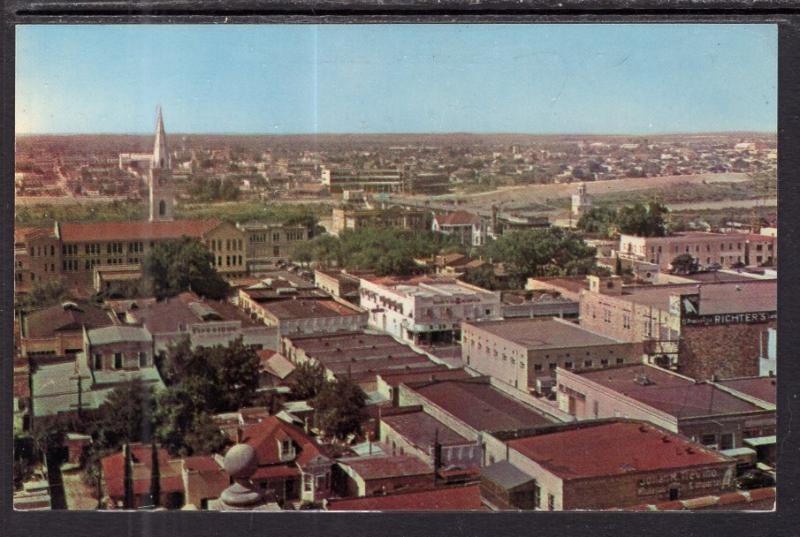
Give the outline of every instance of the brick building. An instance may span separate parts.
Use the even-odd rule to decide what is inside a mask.
[[[453,212],[441,215],[434,216],[432,223],[432,231],[437,232],[454,237],[463,245],[468,247],[477,246],[481,246],[485,244],[487,235],[487,225],[480,216],[463,210]]]
[[[776,424],[775,405],[754,399],[741,397],[712,383],[696,381],[678,374],[652,366],[643,364],[618,367],[601,371],[577,371],[557,370],[558,399],[560,408],[581,420],[601,418],[623,417],[647,421],[670,431],[682,434],[708,447],[724,450],[742,447],[747,439],[775,436]]]
[[[653,263],[658,265],[660,269],[665,271],[671,269],[671,263],[678,255],[689,254],[703,267],[717,264],[723,267],[730,267],[737,264],[744,264],[746,260],[746,243],[747,235],[740,233],[681,232],[662,237],[646,237],[624,234],[620,234],[619,254],[621,258]]]
[[[535,482],[532,504],[534,510],[584,510],[616,508],[670,500],[677,500],[727,492],[734,488],[735,461],[678,435],[646,423],[627,420],[601,420],[593,422],[556,426],[541,429],[531,435],[515,438],[513,434],[504,437],[503,459]]]
[[[554,318],[549,320],[533,319],[512,319],[500,321],[474,322],[462,322],[462,355],[466,366],[484,375],[488,375],[526,393],[533,391],[536,387],[536,380],[544,378],[552,379],[556,368],[603,368],[615,365],[642,362],[642,349],[640,344],[616,340],[596,333],[565,320]]]
[[[332,223],[331,232],[337,235],[347,230],[357,230],[363,228],[388,228],[404,230],[426,230],[428,223],[428,212],[421,210],[395,206],[386,208],[362,206],[333,207],[332,214]]]
[[[650,362],[676,368],[682,373],[700,379],[710,378],[714,375],[726,377],[758,375],[759,370],[759,358],[763,352],[763,338],[769,328],[775,328],[777,323],[777,280],[706,282],[686,284],[623,286],[618,278],[601,278],[590,276],[590,289],[582,291],[580,323],[585,328],[623,341],[644,342],[644,351]]]
[[[19,344],[22,356],[42,358],[67,356],[77,354],[83,350],[84,336],[84,328],[88,329],[99,328],[112,325],[113,320],[108,311],[90,302],[80,302],[67,301],[27,313],[21,315]]]

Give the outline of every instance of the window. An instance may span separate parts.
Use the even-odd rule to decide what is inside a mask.
[[[557,366],[557,364],[553,362],[552,362],[548,364],[549,371],[550,370],[555,370]]]
[[[114,368],[116,369],[120,369],[123,367],[122,354],[123,353],[116,352],[118,353],[114,353]]]
[[[593,365],[593,361],[591,360],[585,360],[584,363],[584,367],[592,367]]]
[[[162,199],[159,203],[159,215],[161,216],[165,216],[166,214],[166,202]]]
[[[616,358],[616,364],[623,364],[624,361],[623,358]]]
[[[720,446],[719,446],[721,450],[726,450],[734,448],[734,437],[733,433],[725,433],[720,436]]]
[[[573,362],[569,361],[568,361],[564,363],[564,367],[567,369],[572,369],[573,367]]]
[[[716,442],[716,435],[714,434],[707,434],[701,436],[701,443],[706,446],[715,444]]]
[[[599,402],[597,401],[593,401],[593,414],[596,419],[599,415]]]
[[[534,371],[538,372],[542,370],[542,365],[540,364],[534,364]]]
[[[139,352],[138,355],[139,367],[146,367],[148,364],[148,360],[147,353],[145,352]]]
[[[103,369],[102,358],[102,354],[100,353],[95,353],[94,356],[94,369],[97,370],[101,370]]]
[[[304,480],[304,491],[309,492],[313,491],[312,490],[312,482],[313,478],[309,476]]]
[[[534,488],[534,506],[537,510],[541,508],[541,489],[539,485],[535,483]]]
[[[551,511],[555,510],[555,499],[554,495],[550,494],[548,494],[548,510]]]
[[[607,359],[601,359],[601,366],[607,366],[609,364],[609,360]]]

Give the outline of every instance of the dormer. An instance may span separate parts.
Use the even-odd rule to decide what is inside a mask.
[[[295,446],[291,438],[286,434],[281,431],[275,437],[277,444],[279,460],[282,462],[286,462],[294,460],[296,456],[296,451]]]

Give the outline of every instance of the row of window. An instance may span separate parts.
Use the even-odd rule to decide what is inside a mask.
[[[228,255],[230,256],[225,256],[225,263],[223,266],[223,257],[221,256],[216,257],[216,259],[212,259],[212,265],[219,267],[226,266],[228,267],[233,266],[241,266],[243,263],[243,258],[241,255],[235,256],[237,255],[232,256]]]
[[[111,369],[122,369],[124,366],[124,353],[120,352],[115,352],[113,355],[113,360],[111,364]],[[146,367],[151,365],[150,358],[147,352],[139,351],[136,356],[138,367]],[[103,353],[98,352],[93,354],[93,370],[104,370],[103,357]]]
[[[29,253],[31,257],[42,256],[55,256],[55,246],[51,244],[49,248],[45,244],[45,246],[29,247]]]
[[[594,367],[595,361],[591,359],[583,360],[583,368],[590,368]],[[562,368],[565,369],[574,369],[574,365],[573,361],[564,361]],[[610,359],[600,359],[599,363],[601,367],[607,367],[610,363]],[[535,372],[541,372],[543,369],[543,364],[534,364],[533,368]],[[557,362],[549,362],[547,368],[551,371],[555,370],[557,366]],[[618,365],[624,364],[624,358],[616,358],[614,362]]]
[[[209,247],[212,252],[233,251],[241,251],[243,248],[241,239],[225,239],[223,244],[223,239],[209,240],[208,243]],[[224,250],[222,249],[224,244]]]

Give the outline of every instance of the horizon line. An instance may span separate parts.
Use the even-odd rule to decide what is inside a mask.
[[[734,129],[721,131],[670,131],[641,133],[619,132],[515,132],[493,131],[448,131],[348,132],[288,132],[284,133],[223,131],[217,132],[170,132],[168,136],[255,136],[396,136],[457,135],[492,136],[627,136],[636,137],[659,136],[692,135],[722,135],[741,134],[778,135],[778,130]],[[15,133],[15,137],[25,136],[153,136],[153,132],[23,132]]]

